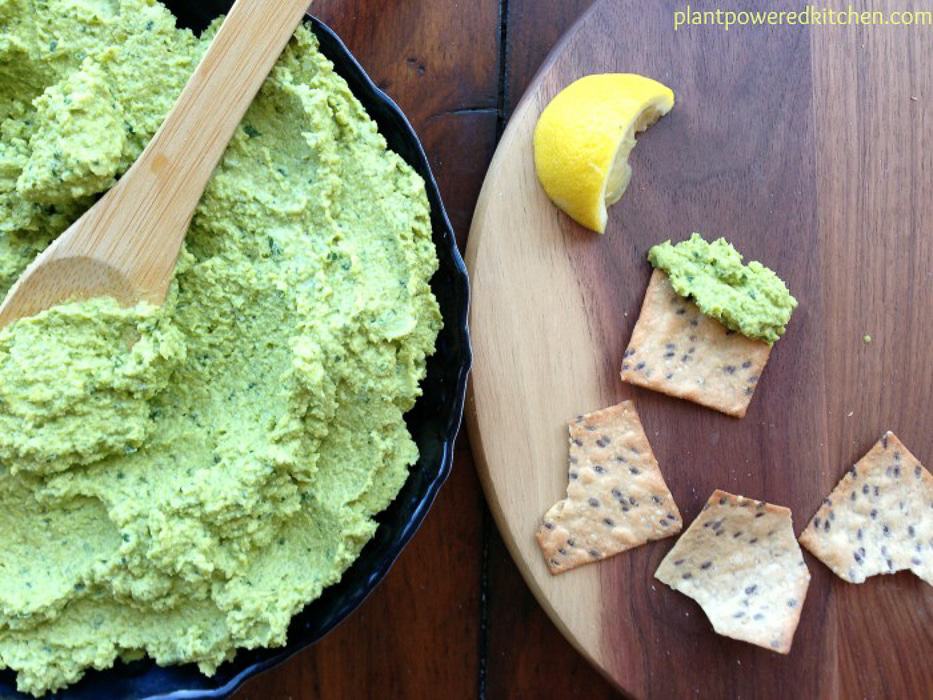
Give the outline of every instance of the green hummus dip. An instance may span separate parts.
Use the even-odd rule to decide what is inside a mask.
[[[692,299],[703,314],[714,318],[727,327],[748,337],[772,344],[782,336],[798,301],[790,294],[785,284],[774,272],[757,261],[753,261],[746,265],[742,263],[743,257],[723,238],[709,243],[695,232],[689,239],[672,246],[670,240],[651,248],[647,257],[653,266],[666,272],[677,294]]]
[[[208,675],[239,648],[283,645],[290,618],[341,576],[376,530],[374,518],[397,494],[418,454],[402,417],[415,401],[442,320],[428,283],[437,266],[424,184],[393,152],[306,29],[299,30],[245,118],[197,209],[166,305],[124,309],[108,298],[60,306],[0,330],[0,666],[17,670],[19,689],[37,695],[77,681],[86,670],[148,655],[161,664],[194,662]],[[24,267],[131,164],[163,119],[210,40],[176,28],[171,13],[153,0],[0,0],[0,292],[5,293]]]

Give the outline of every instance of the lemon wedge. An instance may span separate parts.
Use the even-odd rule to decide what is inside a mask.
[[[560,209],[586,228],[603,234],[607,221],[607,208],[620,199],[632,176],[628,157],[635,144],[635,134],[644,130],[673,108],[674,91],[659,82],[641,75],[626,74],[596,74],[583,77],[566,87],[553,98],[540,115],[534,131],[534,156],[537,175],[547,195]]]

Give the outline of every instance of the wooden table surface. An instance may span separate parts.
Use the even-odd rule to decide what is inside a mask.
[[[326,638],[279,667],[251,680],[235,696],[237,700],[378,698],[382,700],[430,698],[585,697],[592,700],[617,696],[613,690],[566,642],[534,600],[505,549],[487,511],[465,435],[461,434],[452,473],[423,525],[388,575],[363,605]],[[592,0],[314,0],[312,11],[338,32],[376,82],[404,109],[426,148],[462,251],[479,191],[502,128],[543,59],[568,27],[591,5]]]

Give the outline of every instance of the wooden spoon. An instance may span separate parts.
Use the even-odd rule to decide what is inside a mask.
[[[161,305],[167,294],[180,248],[195,209],[210,178],[238,124],[308,8],[310,0],[237,0],[169,115],[142,154],[116,185],[36,258],[10,290],[0,309],[0,327],[63,302],[109,295],[127,307],[143,300]]]

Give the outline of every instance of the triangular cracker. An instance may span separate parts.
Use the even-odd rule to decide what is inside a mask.
[[[717,633],[785,654],[789,652],[811,577],[794,535],[790,509],[716,490],[693,522],[661,563],[655,574],[656,579],[698,601]]]
[[[736,417],[744,416],[769,357],[772,347],[763,341],[750,339],[725,327],[715,319],[705,316],[693,302],[677,294],[664,271],[655,269],[650,280],[640,314],[627,349],[624,354],[621,375],[623,381],[694,402]]]
[[[890,430],[872,448],[839,482],[800,536],[800,543],[843,579],[852,583],[860,583],[870,576],[909,570],[933,586],[933,477]]]
[[[570,425],[569,474],[567,497],[551,507],[536,535],[551,574],[557,574],[581,565],[604,559],[652,540],[664,538],[680,532],[683,520],[665,482],[632,402],[624,401],[618,405],[579,417]]]

